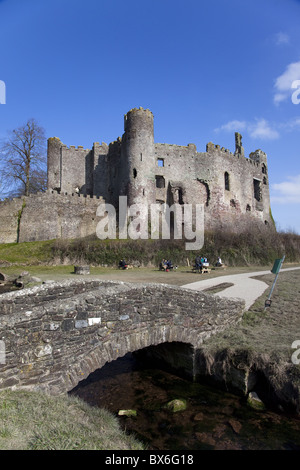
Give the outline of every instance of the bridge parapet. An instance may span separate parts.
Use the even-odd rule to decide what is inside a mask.
[[[130,352],[167,342],[181,342],[191,344],[195,350],[210,336],[240,321],[244,308],[244,303],[239,300],[229,300],[184,288],[162,284],[134,284],[114,281],[84,280],[79,280],[48,284],[0,296],[0,338],[5,345],[5,363],[0,365],[0,389],[9,388],[26,388],[30,390],[41,390],[51,394],[61,394],[70,390],[97,368]]]

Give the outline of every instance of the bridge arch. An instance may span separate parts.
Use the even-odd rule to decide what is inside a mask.
[[[85,379],[96,370],[101,368],[106,364],[121,358],[129,353],[140,352],[154,346],[162,348],[168,345],[184,345],[190,349],[190,363],[185,366],[184,374],[193,378],[196,374],[196,368],[193,360],[196,352],[196,348],[192,341],[191,334],[187,328],[181,328],[174,326],[170,328],[165,326],[161,327],[156,327],[137,332],[133,332],[132,334],[120,337],[120,335],[112,335],[109,341],[88,352],[71,366],[70,366],[67,374],[65,387],[66,391],[70,391],[81,381]],[[183,371],[182,365],[182,361],[169,361],[165,356],[165,364]],[[199,341],[199,347],[206,335],[199,333]],[[178,350],[176,359],[178,360],[178,355],[182,355]],[[177,362],[178,368],[174,365]]]
[[[179,287],[160,284],[137,284],[89,279],[49,284],[12,293],[4,294],[0,297],[0,337],[5,344],[6,358],[5,363],[0,365],[0,389],[9,388],[26,388],[32,390],[41,390],[54,395],[68,392],[95,370],[129,352],[164,343],[180,342],[190,344],[196,353],[198,347],[213,334],[223,330],[227,327],[240,321],[244,308],[244,303],[239,300],[222,299],[205,293]]]

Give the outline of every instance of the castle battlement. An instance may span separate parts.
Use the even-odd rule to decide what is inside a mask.
[[[206,152],[211,153],[209,152],[214,152],[219,151],[227,154],[232,156],[236,155],[228,149],[224,147],[222,147],[218,144],[215,144],[211,142],[210,142],[206,144]]]
[[[5,199],[7,200],[0,201],[0,205],[5,203],[9,204],[14,201],[15,202],[22,200],[26,202],[27,199],[34,200],[40,200],[44,201],[47,199],[51,199],[56,200],[61,199],[70,200],[74,199],[76,203],[76,201],[80,201],[84,203],[87,202],[87,204],[90,200],[103,202],[104,201],[103,197],[97,195],[74,193],[61,193],[54,190],[49,190],[49,189],[44,192],[39,192],[30,194],[27,196],[22,196],[10,199]]]
[[[86,152],[88,152],[92,149],[86,149],[82,146],[78,145],[77,147],[73,145],[68,146],[64,144],[62,144],[62,148],[66,149],[67,150],[72,150]]]
[[[124,115],[125,117],[129,115],[130,114],[139,112],[143,112],[145,114],[150,115],[148,116],[153,117],[153,113],[148,109],[147,109],[140,107],[138,108],[133,108]]]

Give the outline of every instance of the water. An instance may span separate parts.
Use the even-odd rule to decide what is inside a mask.
[[[97,370],[75,388],[71,393],[80,397],[91,405],[107,409],[116,415],[120,409],[136,410],[137,414],[131,417],[122,416],[118,417],[122,427],[128,432],[133,432],[139,440],[143,442],[149,450],[203,450],[207,449],[226,450],[300,450],[300,420],[293,416],[289,416],[271,411],[255,411],[249,408],[244,399],[209,386],[198,383],[193,383],[168,372],[140,365],[130,353],[122,358],[105,365],[102,369]],[[173,413],[164,408],[165,403],[176,398],[186,399],[187,410]]]

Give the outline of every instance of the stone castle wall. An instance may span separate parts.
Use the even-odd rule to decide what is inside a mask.
[[[184,147],[165,144],[155,144],[157,162],[164,166],[156,166],[155,177],[161,187],[156,189],[156,200],[170,204],[177,202],[193,204],[204,204],[205,210],[205,229],[232,227],[235,224],[240,231],[255,222],[271,225],[270,210],[269,188],[265,153],[259,151],[255,152],[251,158],[245,158],[242,154],[230,152],[209,142],[206,152],[198,152],[194,143]],[[259,189],[255,196],[254,179]]]
[[[195,143],[182,146],[154,142],[153,114],[149,110],[133,108],[124,117],[124,135],[108,145],[104,143],[95,142],[91,149],[64,145],[57,137],[48,138],[48,189],[47,193],[0,204],[0,242],[40,240],[56,238],[76,238],[96,232],[96,211],[100,201],[112,204],[118,210],[119,196],[127,196],[128,204],[141,203],[146,206],[157,203],[167,203],[170,207],[173,203],[186,204],[203,204],[205,229],[225,229],[229,227],[236,231],[241,231],[255,223],[273,227],[270,211],[269,184],[266,154],[260,150],[251,153],[248,158],[245,158],[241,134],[235,133],[235,153],[209,142],[205,152],[198,152]]]
[[[88,236],[96,233],[96,227],[98,220],[96,215],[97,207],[103,202],[102,198],[92,197],[75,194],[71,195],[54,193],[48,191],[27,197],[16,198],[11,201],[4,201],[0,202],[0,243],[5,243],[24,242],[42,240],[48,240],[60,238],[75,238]]]
[[[18,241],[19,235],[19,229],[20,219],[24,202],[22,198],[15,198],[11,200],[0,201],[0,243],[13,243]]]

